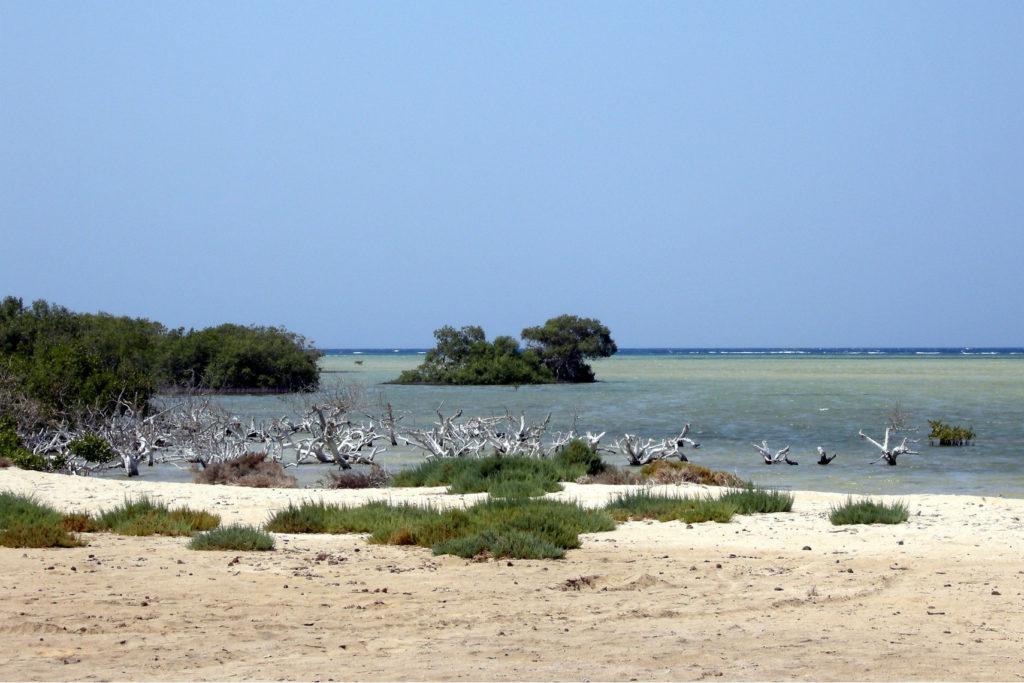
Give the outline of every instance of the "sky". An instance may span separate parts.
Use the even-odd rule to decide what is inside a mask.
[[[489,336],[512,335],[562,313],[598,318],[621,347],[1024,346],[1024,2],[601,2],[68,2],[0,0],[0,296],[47,300],[78,311],[142,317],[186,330],[227,322],[286,327],[325,347],[429,347],[439,326],[481,325]]]

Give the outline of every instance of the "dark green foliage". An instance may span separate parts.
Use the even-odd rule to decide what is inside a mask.
[[[959,446],[970,445],[973,441],[976,435],[973,429],[956,426],[947,425],[939,421],[928,420],[931,430],[929,437],[929,442],[933,443],[937,441],[939,446]]]
[[[829,519],[833,525],[862,524],[896,524],[904,522],[909,518],[909,511],[905,504],[901,502],[890,504],[881,503],[870,500],[866,500],[855,502],[851,496],[841,505],[830,509]]]
[[[225,324],[198,331],[175,330],[166,336],[159,364],[159,375],[164,382],[173,386],[189,388],[196,387],[215,391],[246,390],[288,392],[315,389],[318,385],[319,373],[316,360],[323,354],[312,348],[304,337],[279,328]]]
[[[793,494],[775,489],[766,489],[756,486],[748,486],[742,489],[727,491],[720,496],[719,500],[736,506],[737,513],[744,515],[763,513],[791,512],[794,501]]]
[[[617,346],[611,338],[608,328],[595,319],[568,315],[564,315],[547,320],[544,325],[524,329],[521,334],[529,349],[537,352],[542,362],[554,375],[558,382],[594,382],[594,373],[585,360],[610,356],[617,351]]]
[[[13,547],[71,547],[84,545],[81,541],[64,528],[63,515],[52,508],[38,503],[31,497],[4,491],[0,493],[0,546]]]
[[[17,394],[33,401],[39,412],[33,420],[67,419],[73,422],[85,411],[96,411],[109,416],[122,402],[143,411],[158,388],[202,388],[218,391],[242,390],[287,391],[315,388],[318,381],[317,359],[322,354],[309,346],[305,338],[278,328],[226,325],[199,331],[168,331],[163,325],[146,320],[100,314],[79,314],[41,300],[26,308],[20,299],[8,296],[0,304],[0,366],[13,381]],[[0,414],[12,412],[12,406],[0,404]]]
[[[370,533],[370,542],[431,547],[435,554],[455,554],[469,558],[485,551],[496,557],[563,557],[565,549],[580,547],[579,534],[612,530],[615,522],[602,511],[586,510],[574,504],[543,500],[517,498],[485,501],[465,509],[438,510],[413,506],[373,503],[355,508],[343,508],[312,502],[277,513],[265,527],[270,531],[288,533]]]
[[[538,356],[530,351],[521,351],[513,337],[499,336],[491,343],[486,341],[483,330],[476,326],[468,326],[458,330],[447,326],[434,331],[436,346],[427,352],[421,365],[415,369],[403,372],[395,382],[465,385],[512,385],[546,383],[553,382],[553,375],[542,365]]]
[[[584,476],[597,476],[606,470],[608,466],[601,458],[599,454],[585,442],[579,439],[574,439],[556,453],[554,457],[555,461],[563,470],[568,471],[572,468],[582,468]]]
[[[270,534],[250,526],[239,525],[223,526],[203,532],[193,537],[188,544],[189,549],[196,550],[225,550],[248,551],[269,551],[274,549],[275,545],[274,539]]]
[[[124,535],[134,535],[139,536],[155,534],[173,536],[192,535],[197,532],[214,528],[220,523],[220,517],[203,511],[196,511],[186,508],[171,509],[162,503],[155,503],[144,497],[133,501],[126,501],[121,506],[100,514],[94,521],[93,526],[94,530],[105,530]]]
[[[92,432],[88,432],[68,445],[73,454],[91,463],[102,463],[110,461],[116,457],[109,443],[104,439],[98,435]]]
[[[503,457],[434,459],[423,463],[415,468],[397,473],[392,479],[392,485],[402,487],[449,485],[449,493],[458,494],[487,492],[496,497],[540,496],[545,493],[562,490],[559,481],[572,481],[585,475],[589,468],[596,467],[593,460],[576,450],[574,454],[552,458]]]

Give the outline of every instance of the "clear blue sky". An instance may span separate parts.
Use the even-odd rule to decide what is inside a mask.
[[[1001,2],[70,2],[0,1],[0,293],[196,328],[226,322],[285,326],[327,346],[430,346],[437,326],[480,324],[490,336],[512,334],[562,312],[598,317],[622,346],[1024,345],[1024,2]]]

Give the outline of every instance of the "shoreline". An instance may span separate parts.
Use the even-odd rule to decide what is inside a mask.
[[[736,517],[731,523],[628,522],[611,532],[583,535],[583,546],[560,561],[468,561],[418,548],[370,545],[361,536],[277,535],[277,550],[266,553],[188,551],[184,539],[86,534],[89,546],[71,549],[0,548],[4,612],[0,626],[9,644],[0,666],[8,680],[103,679],[468,680],[693,680],[715,676],[728,680],[1019,680],[1024,666],[1024,570],[1024,500],[954,495],[870,496],[876,500],[903,500],[911,510],[907,524],[833,527],[826,518],[829,508],[849,495],[796,491],[793,513]],[[443,489],[266,489],[89,478],[0,469],[0,489],[32,494],[40,501],[68,511],[99,511],[138,495],[220,513],[223,523],[260,524],[290,501],[362,502],[381,499],[441,505],[463,504],[486,495],[447,496]],[[565,491],[549,496],[596,506],[623,487],[567,484]]]

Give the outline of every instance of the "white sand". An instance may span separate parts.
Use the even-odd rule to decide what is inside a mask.
[[[846,495],[797,491],[793,513],[737,517],[730,524],[628,523],[609,533],[590,535],[562,561],[474,561],[433,556],[426,549],[369,545],[359,536],[277,535],[278,549],[270,553],[189,552],[184,539],[87,534],[88,547],[74,549],[0,549],[2,584],[0,679],[260,680],[623,680],[738,679],[887,680],[1021,680],[1024,664],[1024,500],[932,495],[904,496],[912,515],[908,524],[833,528],[826,513]],[[0,490],[23,492],[66,511],[99,511],[140,495],[219,513],[225,523],[259,524],[290,502],[312,499],[357,504],[370,498],[461,505],[466,497],[445,496],[442,489],[345,491],[270,490],[68,477],[0,469]],[[596,506],[621,487],[569,485],[557,496]]]

